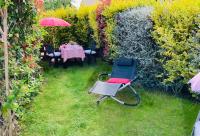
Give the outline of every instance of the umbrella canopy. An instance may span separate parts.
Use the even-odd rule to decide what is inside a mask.
[[[192,78],[189,82],[191,85],[192,91],[198,93],[200,93],[200,71],[197,75]]]
[[[52,18],[44,18],[40,20],[40,25],[43,26],[64,26],[68,27],[72,25],[71,24],[67,22],[62,19],[56,18],[50,17]]]

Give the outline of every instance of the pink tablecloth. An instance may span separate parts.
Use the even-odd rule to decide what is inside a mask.
[[[63,62],[65,62],[69,59],[74,58],[81,58],[82,60],[83,61],[85,57],[85,55],[83,47],[79,45],[70,45],[64,44],[60,46],[61,56],[62,59],[63,57]]]

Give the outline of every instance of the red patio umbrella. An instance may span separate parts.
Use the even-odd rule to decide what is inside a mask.
[[[44,18],[40,20],[40,25],[43,26],[49,27],[60,26],[67,27],[71,26],[71,24],[67,22],[62,19],[51,17],[49,18]],[[55,44],[55,40],[53,35],[53,44]],[[54,46],[55,48],[55,45]]]
[[[67,22],[62,19],[51,17],[49,18],[44,18],[40,20],[40,25],[43,26],[64,26],[68,27],[72,25],[71,24]]]

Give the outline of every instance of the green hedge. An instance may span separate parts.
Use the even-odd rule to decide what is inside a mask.
[[[165,85],[172,87],[172,90],[177,93],[177,92],[181,91],[182,87],[186,84],[190,78],[196,74],[200,67],[199,59],[200,53],[200,1],[196,0],[176,0],[172,2],[166,2],[157,4],[153,13],[152,18],[154,22],[154,29],[153,36],[160,48],[160,54],[161,56],[160,61],[165,71],[160,77],[162,77]]]
[[[116,47],[116,41],[114,33],[115,28],[117,24],[116,23],[116,15],[121,12],[125,11],[131,8],[142,6],[151,6],[155,4],[155,0],[142,0],[144,1],[138,0],[112,0],[110,6],[107,7],[103,12],[103,16],[105,20],[106,24],[105,33],[106,37],[105,37],[108,42],[109,51],[109,55],[108,57],[112,59],[116,54],[115,55]]]

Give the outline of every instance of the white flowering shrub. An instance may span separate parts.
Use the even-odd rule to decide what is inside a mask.
[[[116,17],[117,25],[114,32],[115,37],[114,38],[116,43],[115,52],[118,56],[122,56],[134,58],[139,61],[138,62],[138,75],[140,75],[140,82],[144,85],[148,87],[157,87],[161,85],[158,78],[156,77],[162,70],[158,62],[156,59],[158,56],[158,47],[152,39],[151,35],[151,31],[153,27],[153,23],[150,18],[150,15],[153,9],[152,7],[136,7],[138,8],[130,9],[119,14],[118,13]]]

